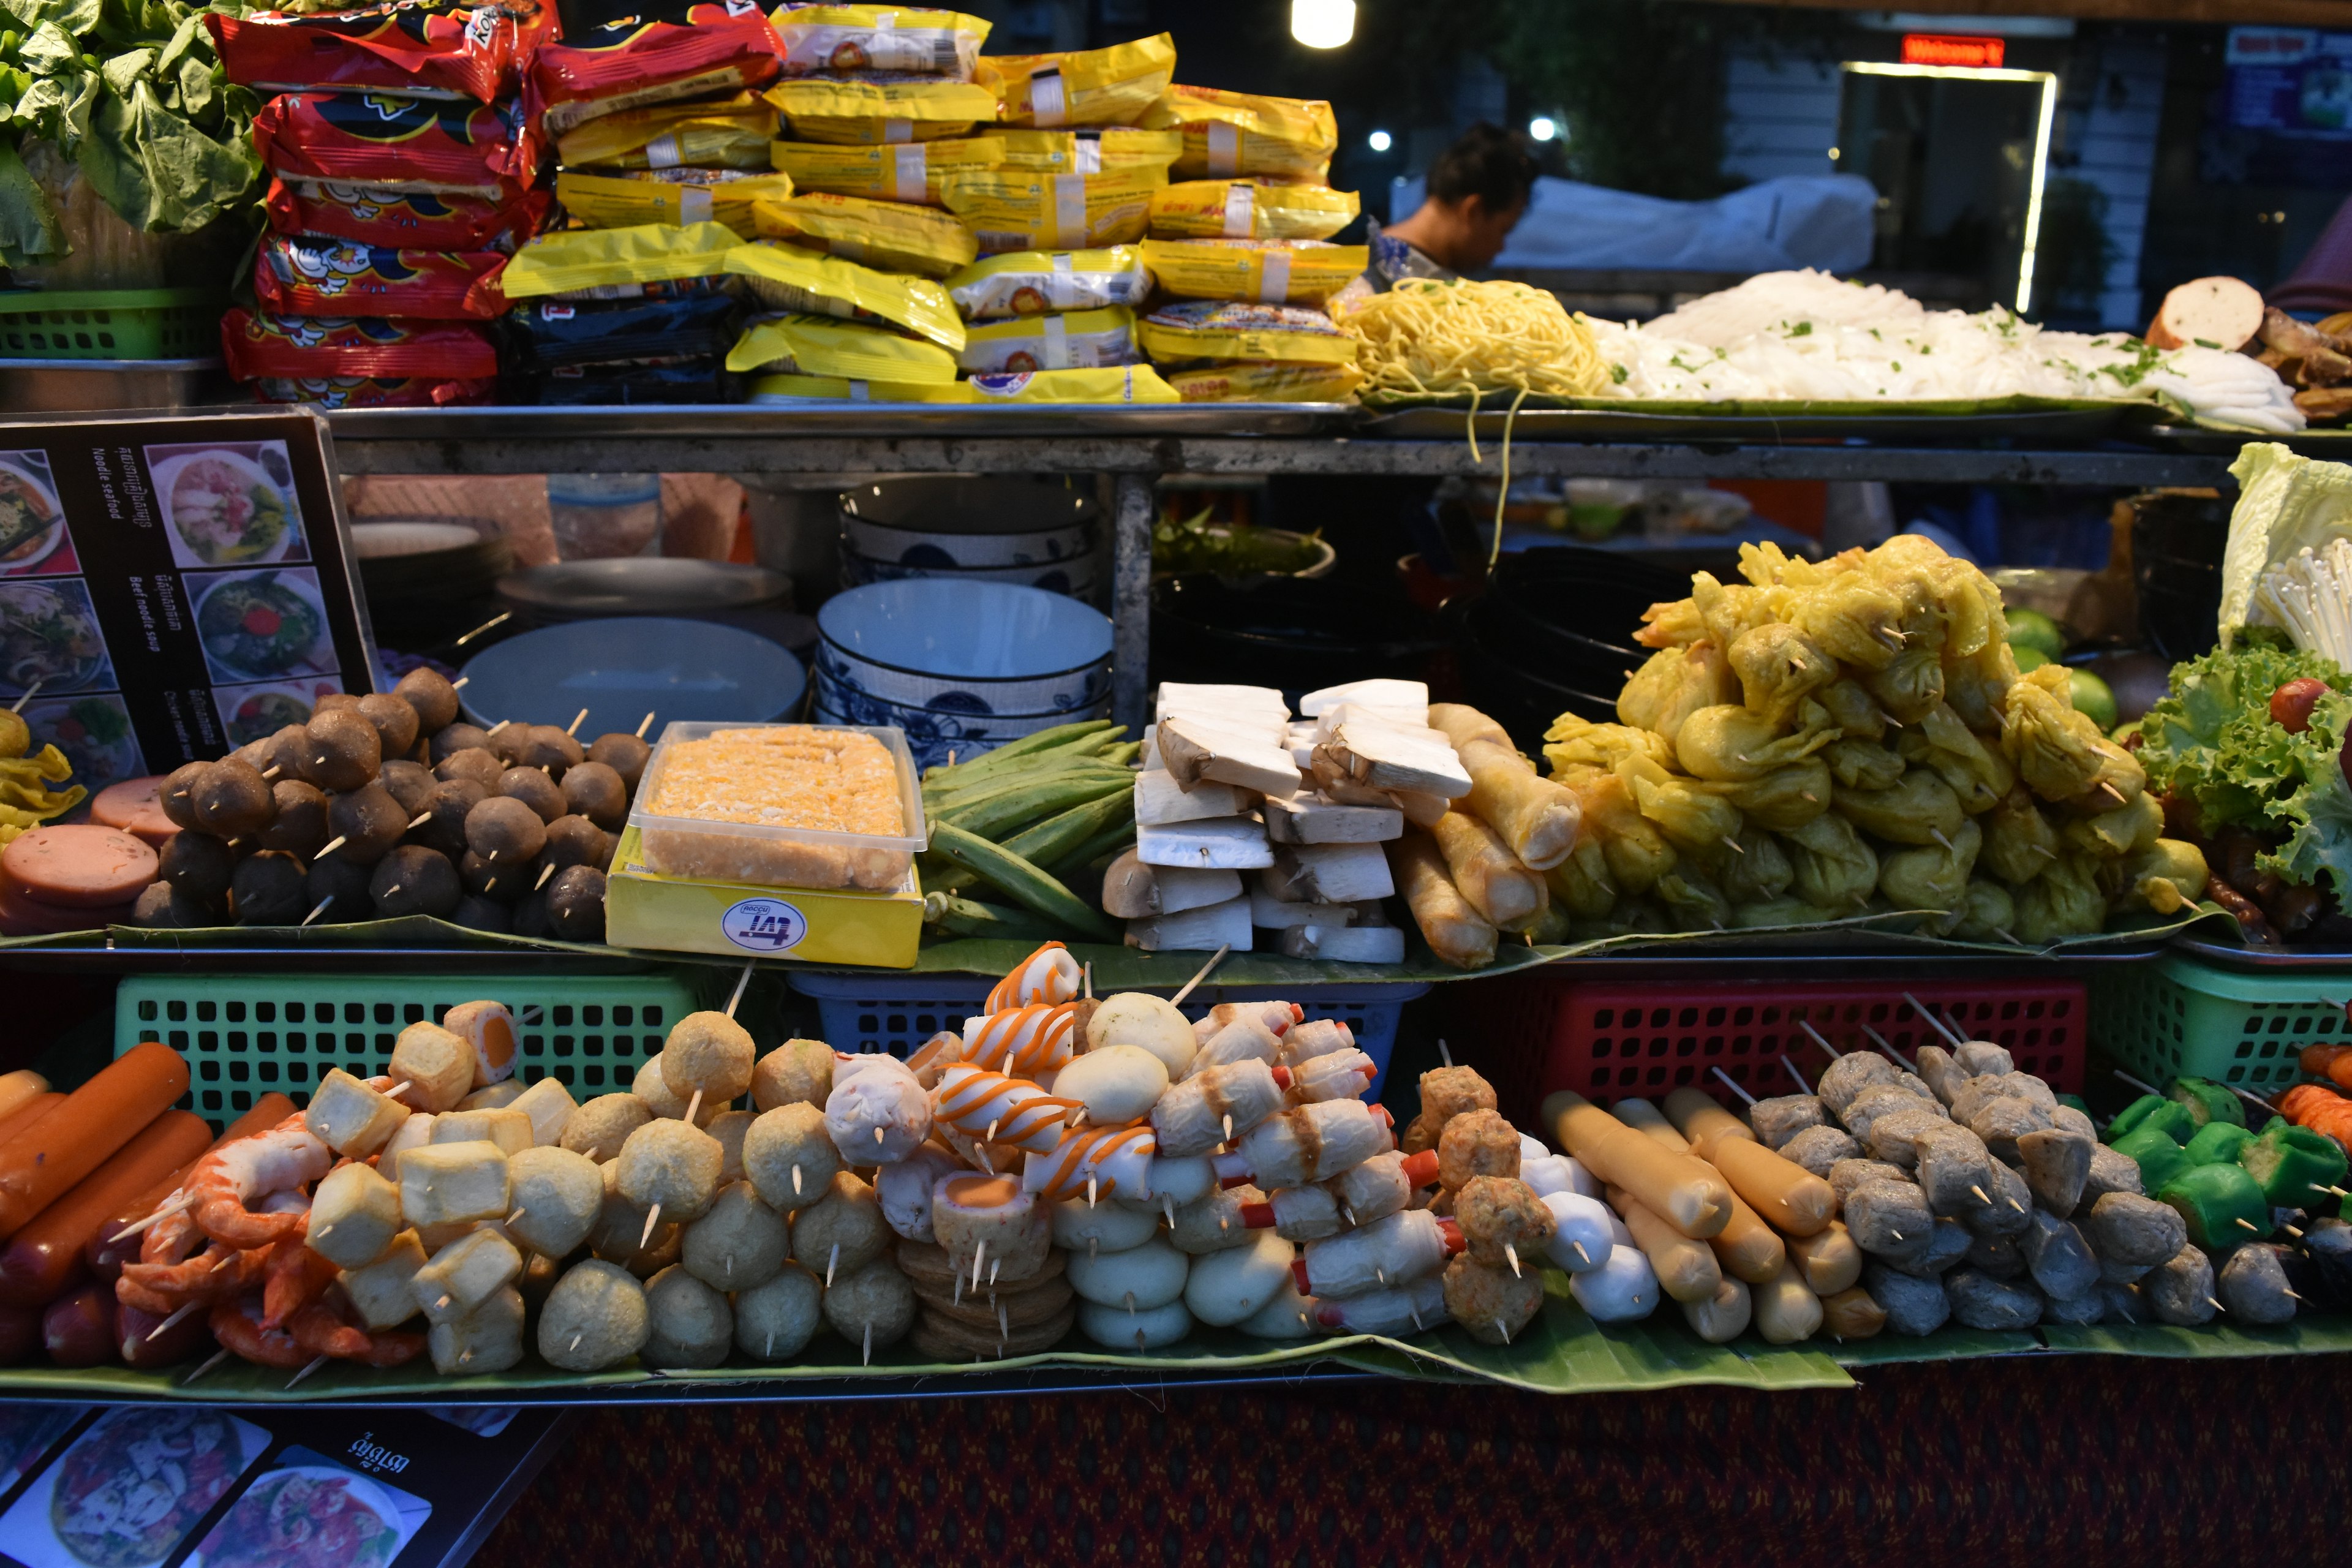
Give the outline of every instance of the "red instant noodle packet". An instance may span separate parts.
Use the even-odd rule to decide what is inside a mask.
[[[239,380],[365,378],[398,380],[423,378],[454,382],[493,378],[498,373],[498,352],[488,331],[477,323],[358,319],[280,318],[232,307],[223,321],[223,349],[230,374]]]
[[[259,247],[253,279],[257,300],[265,310],[281,316],[365,316],[415,320],[491,320],[504,312],[505,300],[498,281],[509,258],[494,252],[450,252],[379,247],[348,241],[268,235]]]
[[[543,148],[518,103],[485,104],[412,99],[384,93],[288,93],[268,100],[254,120],[254,141],[263,164],[279,178],[366,184],[404,191],[472,195],[503,205],[520,199],[537,178]]]
[[[267,91],[384,89],[394,93],[464,96],[486,102],[516,90],[522,66],[541,44],[560,35],[552,5],[529,0],[394,0],[388,4],[303,15],[264,10],[239,18],[212,11],[205,18],[229,80]]]
[[[346,377],[295,379],[266,376],[253,384],[257,396],[263,402],[314,404],[328,409],[367,407],[425,407],[485,405],[497,401],[497,378],[451,380],[428,376],[400,379]]]
[[[624,17],[589,29],[574,42],[547,44],[537,52],[530,69],[529,100],[548,137],[556,137],[602,115],[656,103],[722,95],[764,85],[781,74],[782,58],[776,32],[752,0],[720,0],[651,16]]]
[[[271,227],[281,233],[320,237],[402,248],[457,251],[505,250],[540,232],[553,206],[552,194],[536,189],[506,205],[460,195],[395,191],[373,186],[274,180],[265,204]]]

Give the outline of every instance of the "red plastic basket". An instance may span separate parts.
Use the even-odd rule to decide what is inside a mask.
[[[1494,1081],[1506,1116],[1529,1126],[1544,1095],[1567,1088],[1601,1102],[1696,1085],[1728,1104],[1737,1098],[1709,1069],[1717,1068],[1758,1098],[1799,1091],[1780,1058],[1784,1053],[1811,1084],[1828,1059],[1799,1025],[1809,1023],[1840,1049],[1874,1049],[1863,1026],[1873,1028],[1906,1058],[1921,1045],[1946,1041],[1906,1000],[1906,992],[1946,1019],[1964,1038],[1990,1039],[2011,1049],[2019,1069],[2039,1075],[2059,1092],[2079,1092],[2084,1076],[2087,995],[2080,982],[2015,978],[1789,983],[1748,982],[1706,983],[1588,981],[1540,973],[1477,986],[1483,1048],[1456,1052]]]

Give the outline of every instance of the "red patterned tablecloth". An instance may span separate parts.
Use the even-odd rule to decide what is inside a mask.
[[[620,1568],[624,1564],[993,1564],[1078,1562],[1186,1568],[1194,1564],[1839,1564],[1897,1561],[1906,1568],[1993,1568],[1997,1564],[2302,1564],[2341,1533],[2352,1487],[2342,1441],[2352,1356],[2190,1361],[2042,1356],[1866,1369],[1857,1390],[1765,1394],[1719,1389],[1551,1398],[1486,1388],[1377,1383],[955,1400],[645,1408],[595,1413],[482,1549],[481,1568]]]

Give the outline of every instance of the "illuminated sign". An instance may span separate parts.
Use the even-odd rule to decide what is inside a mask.
[[[1902,63],[1973,68],[1998,68],[2003,65],[2005,46],[2002,37],[1908,33],[1902,37],[1901,57]]]

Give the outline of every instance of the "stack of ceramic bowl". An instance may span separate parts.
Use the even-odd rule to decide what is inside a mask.
[[[1098,612],[1068,597],[1030,587],[953,579],[923,578],[877,583],[845,591],[820,608],[813,717],[815,721],[896,727],[903,731],[919,765],[927,767],[969,757],[1055,725],[1108,714],[1112,623]]]
[[[1097,599],[1108,570],[1105,537],[1092,483],[1052,476],[1005,476],[982,478],[949,477],[889,479],[866,483],[843,493],[840,503],[842,585],[845,588],[908,578],[943,578],[1037,588],[1089,601]]]

